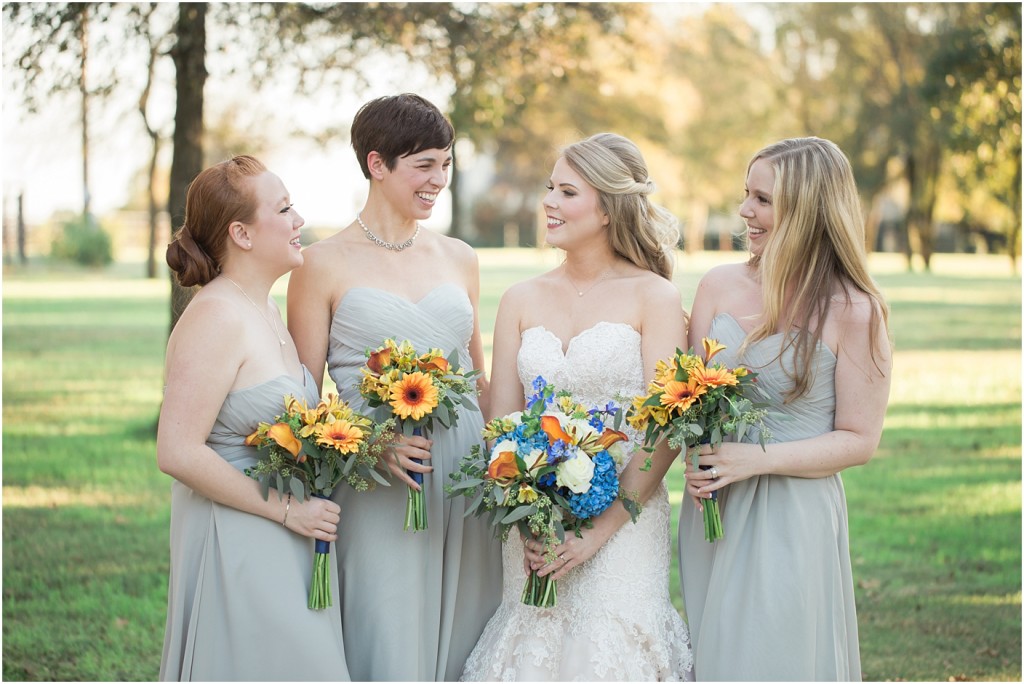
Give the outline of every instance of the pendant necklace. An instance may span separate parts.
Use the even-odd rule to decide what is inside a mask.
[[[286,340],[282,338],[277,326],[272,321],[249,296],[239,284],[229,277],[222,273],[221,276],[233,284],[253,306],[273,331],[279,342],[283,348],[286,344]]]
[[[379,246],[391,251],[400,252],[411,246],[417,238],[420,231],[420,226],[417,222],[415,231],[411,237],[402,243],[394,243],[383,240],[370,231],[368,227],[361,218],[361,214],[357,213],[357,221],[364,231],[367,238]]]
[[[581,290],[575,283],[569,275],[567,267],[564,269],[564,273],[567,279],[579,297],[582,297],[607,278],[613,269],[610,267],[604,271],[601,276],[588,287]]]

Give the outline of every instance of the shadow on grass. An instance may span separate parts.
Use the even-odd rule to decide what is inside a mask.
[[[163,637],[168,565],[167,501],[157,504],[124,510],[114,507],[69,506],[50,508],[5,508],[3,531],[3,676],[13,680],[156,680]]]

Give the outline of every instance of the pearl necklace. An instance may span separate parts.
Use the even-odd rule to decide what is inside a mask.
[[[410,238],[403,242],[398,244],[385,241],[373,234],[361,218],[361,214],[357,214],[357,221],[364,231],[368,239],[369,239],[377,245],[389,250],[399,252],[411,246],[417,238],[420,231],[420,225],[417,223],[415,232]]]
[[[604,271],[601,276],[588,287],[582,290],[575,284],[570,276],[569,276],[567,268],[564,270],[564,274],[569,283],[577,293],[579,297],[582,297],[607,278],[614,268],[610,267]]]
[[[259,306],[254,302],[240,285],[228,276],[222,273],[221,276],[233,284],[254,307],[260,315],[271,328],[278,339],[281,346],[284,347],[286,344],[286,340],[282,338],[278,328]]]

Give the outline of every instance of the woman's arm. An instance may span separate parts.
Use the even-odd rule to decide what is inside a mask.
[[[641,347],[646,384],[653,379],[655,367],[658,360],[670,358],[686,339],[686,316],[681,305],[679,292],[672,283],[665,281],[663,285],[645,290],[646,299],[642,316]],[[593,556],[614,533],[632,518],[619,499],[593,520],[593,528],[584,530],[582,537],[567,538],[565,543],[555,548],[555,552],[561,559],[546,565],[540,553],[539,542],[529,542],[528,559],[541,576],[549,574],[557,580],[574,567]],[[678,453],[663,442],[651,453],[637,449],[620,476],[620,489],[641,503],[646,502],[659,486]],[[649,455],[652,467],[642,470]]]
[[[525,392],[518,375],[517,360],[521,342],[521,304],[523,284],[511,287],[502,297],[496,317],[493,338],[492,365],[489,412],[485,414],[485,420],[503,416],[525,408]]]
[[[238,371],[247,360],[247,347],[233,336],[223,334],[225,327],[236,328],[242,325],[236,310],[215,300],[193,301],[175,328],[168,345],[166,389],[160,415],[157,442],[157,460],[161,470],[212,501],[280,523],[287,517],[286,526],[294,532],[321,540],[334,540],[340,508],[332,502],[316,498],[304,503],[293,499],[290,503],[275,496],[263,500],[258,483],[233,467],[205,443]]]
[[[836,403],[834,430],[816,437],[790,442],[769,444],[764,452],[757,444],[723,443],[715,452],[701,456],[701,465],[716,466],[719,478],[712,481],[706,471],[687,471],[689,493],[705,497],[711,492],[733,482],[764,474],[772,474],[808,478],[826,477],[850,467],[866,463],[874,453],[880,441],[891,383],[892,356],[886,330],[879,324],[874,345],[880,352],[877,358],[872,356],[872,342],[870,330],[871,303],[864,301],[845,305],[835,312],[836,326],[833,335],[838,349],[835,376]]]
[[[317,384],[318,393],[322,393],[329,340],[334,292],[328,285],[333,280],[327,276],[331,271],[323,267],[326,262],[321,261],[326,257],[322,245],[313,245],[304,250],[304,264],[290,274],[287,295],[287,325],[297,350],[300,362],[309,370]]]

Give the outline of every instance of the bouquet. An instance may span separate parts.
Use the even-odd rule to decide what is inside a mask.
[[[709,365],[713,357],[726,347],[714,339],[703,338],[703,358],[690,349],[686,354],[678,349],[673,358],[657,363],[655,377],[647,389],[647,394],[635,397],[626,417],[628,423],[644,434],[644,450],[650,453],[661,440],[666,438],[673,449],[685,448],[695,467],[699,467],[699,447],[705,444],[720,445],[725,435],[733,435],[740,441],[752,426],[759,430],[758,440],[763,448],[771,436],[763,421],[768,411],[760,404],[755,404],[751,397],[759,391],[756,386],[756,374],[741,366],[730,369],[720,364]],[[723,537],[717,491],[703,504],[706,541],[712,542]],[[650,456],[644,466],[650,468]]]
[[[393,438],[393,422],[374,423],[367,417],[357,414],[333,393],[312,408],[288,394],[284,399],[285,412],[274,418],[273,423],[261,422],[244,443],[267,451],[264,458],[244,472],[260,482],[264,499],[268,497],[271,484],[277,489],[280,498],[286,490],[297,499],[303,501],[312,496],[328,498],[342,479],[359,492],[371,489],[378,483],[389,487],[388,483],[376,469],[376,465]],[[308,602],[309,609],[320,610],[332,605],[328,568],[329,542],[316,540],[313,573]]]
[[[546,559],[554,561],[553,547],[564,541],[567,530],[578,534],[581,528],[593,526],[591,520],[620,498],[635,522],[640,507],[620,493],[616,464],[621,464],[626,457],[627,436],[605,424],[612,418],[621,419],[620,409],[611,403],[602,408],[588,408],[574,401],[568,392],[558,391],[539,376],[532,385],[533,393],[525,411],[492,420],[485,425],[483,438],[494,442],[488,454],[477,444],[463,460],[447,488],[449,496],[473,496],[465,515],[489,513],[503,542],[514,525],[525,536],[532,535],[544,542]],[[557,603],[557,583],[548,576],[541,578],[531,571],[522,595],[522,602],[529,606],[550,607]]]
[[[433,348],[422,354],[417,353],[408,340],[399,344],[393,339],[386,339],[381,347],[366,353],[368,358],[358,390],[380,417],[393,416],[402,435],[426,435],[433,427],[435,418],[445,429],[457,425],[460,405],[472,411],[480,411],[475,402],[469,400],[476,394],[474,378],[479,370],[465,372],[458,366],[458,350],[453,350],[447,359],[441,350]],[[404,529],[427,530],[427,513],[423,491],[409,488]],[[409,471],[410,477],[420,486],[423,482],[423,473]]]

